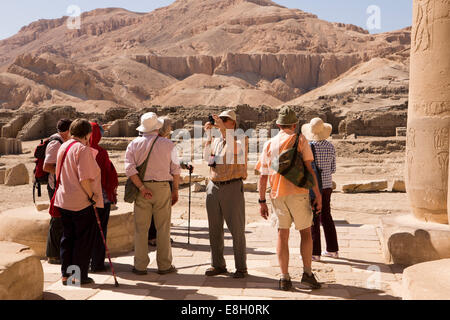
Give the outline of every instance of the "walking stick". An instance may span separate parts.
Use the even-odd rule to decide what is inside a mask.
[[[115,287],[117,287],[119,286],[113,266],[111,260],[109,250],[107,246],[103,231],[101,225],[97,209],[94,205],[94,209],[98,226],[101,234],[106,251],[109,262],[114,279],[115,283]]]
[[[192,167],[189,167],[189,197],[188,214],[188,244],[190,244],[190,228],[191,210],[191,183],[192,171]]]

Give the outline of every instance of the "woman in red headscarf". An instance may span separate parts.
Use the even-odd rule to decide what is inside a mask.
[[[101,181],[104,203],[104,209],[98,209],[99,216],[103,232],[106,240],[107,232],[107,227],[109,219],[111,204],[117,204],[117,198],[118,176],[114,166],[110,160],[107,151],[98,145],[103,135],[103,130],[98,123],[92,122],[92,135],[90,139],[90,147],[98,151],[96,158],[96,160],[101,170]],[[98,230],[93,247],[91,259],[91,272],[98,272],[107,271],[104,263],[105,257],[105,248],[100,231]]]

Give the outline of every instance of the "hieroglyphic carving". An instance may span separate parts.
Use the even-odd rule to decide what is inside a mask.
[[[436,0],[435,8],[434,21],[446,20],[450,20],[450,0]]]
[[[407,138],[407,167],[408,173],[407,171],[408,177],[408,181],[411,181],[411,176],[412,168],[414,157],[414,150],[416,146],[415,137],[416,137],[416,133],[414,128],[410,128],[408,129]]]
[[[442,173],[442,179],[443,185],[447,190],[448,179],[449,157],[449,132],[450,132],[449,128],[442,128],[434,130],[434,146],[436,150],[437,154],[437,160]]]
[[[423,103],[412,103],[412,107],[415,114],[423,116],[446,116],[450,115],[450,101],[431,101],[433,102]]]
[[[414,24],[415,28],[413,34],[413,39],[412,43],[414,51],[416,52],[420,50],[425,51],[431,48],[432,42],[432,23],[433,16],[434,0],[416,0],[416,14],[414,18]]]

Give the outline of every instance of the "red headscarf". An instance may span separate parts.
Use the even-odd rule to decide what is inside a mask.
[[[117,203],[117,198],[118,176],[115,168],[109,158],[107,151],[99,146],[98,144],[101,139],[101,135],[100,126],[96,123],[91,123],[92,127],[92,134],[90,140],[90,147],[98,151],[96,158],[96,160],[101,170],[101,179],[102,189],[105,190],[108,200],[113,203]]]

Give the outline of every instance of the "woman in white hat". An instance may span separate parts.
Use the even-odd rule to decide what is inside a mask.
[[[164,274],[175,272],[176,268],[172,265],[172,255],[170,239],[171,208],[178,200],[178,193],[180,169],[179,161],[174,143],[169,139],[159,136],[159,131],[162,127],[164,122],[154,112],[144,114],[141,118],[141,125],[136,129],[141,132],[142,136],[135,139],[128,145],[125,157],[125,165],[126,173],[140,191],[135,201],[134,207],[135,219],[135,255],[133,273],[140,275],[147,275],[147,267],[150,261],[148,255],[148,234],[151,221],[153,216],[157,233],[157,256],[158,274]],[[148,157],[148,161],[143,180],[139,176],[137,168],[145,162]],[[172,183],[172,191],[169,184]]]
[[[339,249],[335,225],[331,214],[331,210],[330,206],[332,190],[332,174],[336,172],[336,155],[334,145],[326,140],[330,137],[332,130],[332,125],[324,122],[321,118],[313,118],[310,123],[303,125],[302,130],[303,135],[309,140],[313,151],[316,165],[321,170],[322,184],[322,210],[319,216],[315,215],[312,228],[313,246],[313,261],[319,261],[321,254],[328,257],[337,258]],[[326,242],[326,250],[321,252],[320,222],[324,230]]]

